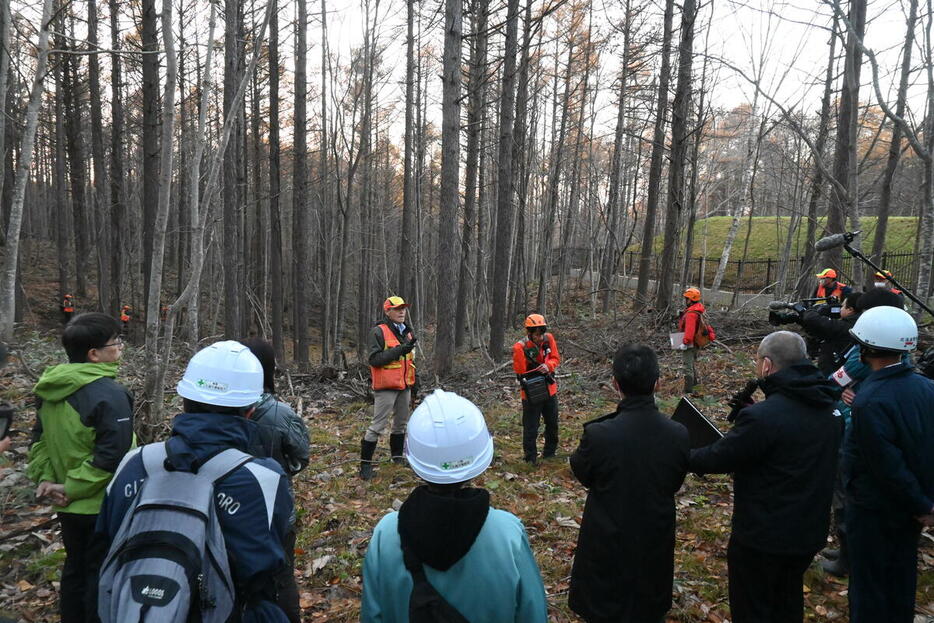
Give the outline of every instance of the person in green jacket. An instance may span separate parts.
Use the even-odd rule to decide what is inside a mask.
[[[66,555],[60,583],[60,610],[62,623],[95,621],[93,599],[86,599],[89,585],[87,579],[93,572],[92,538],[105,490],[123,457],[135,444],[133,429],[133,401],[129,392],[114,380],[123,350],[119,322],[104,313],[85,313],[72,318],[63,331],[62,342],[70,363],[51,366],[45,370],[34,388],[37,401],[37,416],[29,452],[27,474],[37,484],[36,497],[50,501],[59,518]]]

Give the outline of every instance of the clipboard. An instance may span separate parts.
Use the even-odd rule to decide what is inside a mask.
[[[701,448],[711,444],[723,437],[723,433],[691,403],[688,398],[682,396],[671,419],[684,425],[688,429],[691,449]]]
[[[682,344],[685,335],[684,332],[677,332],[675,333],[670,333],[669,335],[670,345],[673,350],[678,350]]]

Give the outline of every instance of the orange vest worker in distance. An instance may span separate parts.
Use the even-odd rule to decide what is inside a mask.
[[[67,324],[75,313],[75,305],[73,296],[70,294],[65,294],[60,305],[60,310],[62,314],[62,320],[63,324]]]
[[[125,326],[131,319],[130,313],[132,312],[130,305],[124,305],[121,310],[120,320]]]
[[[416,378],[413,351],[417,340],[410,325],[406,323],[408,304],[399,296],[390,296],[383,303],[383,311],[386,317],[374,326],[368,337],[368,362],[370,366],[374,403],[372,420],[361,441],[361,452],[360,477],[365,480],[373,478],[373,458],[379,438],[391,423],[389,441],[391,457],[395,463],[404,463],[403,455],[405,431],[409,416]]]
[[[815,275],[820,281],[814,293],[814,298],[819,298],[832,297],[840,301],[847,295],[852,288],[841,282],[837,281],[837,273],[833,268],[828,268],[821,272]]]
[[[524,460],[534,465],[537,461],[537,440],[540,421],[544,420],[545,428],[542,458],[547,459],[555,456],[558,443],[558,420],[557,383],[553,377],[560,363],[560,356],[554,336],[548,332],[545,318],[539,314],[531,314],[525,319],[526,336],[515,343],[513,347],[513,367],[519,381],[522,403],[523,445]],[[523,385],[526,381],[537,385],[538,391],[531,390],[527,393]],[[542,382],[547,383],[547,397],[541,389]]]

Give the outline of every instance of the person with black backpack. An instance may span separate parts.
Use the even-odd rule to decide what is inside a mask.
[[[557,384],[554,375],[560,363],[560,356],[554,335],[548,331],[544,316],[536,313],[528,316],[524,322],[527,335],[515,343],[512,350],[514,372],[519,383],[522,408],[523,444],[524,461],[534,465],[537,460],[537,440],[540,420],[544,420],[545,427],[542,459],[555,457],[558,444],[558,417]]]
[[[543,583],[521,521],[511,513],[490,507],[490,496],[487,490],[468,486],[469,481],[483,473],[492,461],[493,443],[482,413],[472,402],[456,394],[438,389],[426,397],[413,413],[408,423],[405,451],[409,466],[427,483],[414,489],[398,511],[385,515],[373,531],[363,566],[362,623],[494,622],[541,623],[547,620],[547,605]]]
[[[272,458],[254,458],[248,452],[257,427],[250,419],[263,393],[263,368],[247,347],[232,340],[210,345],[193,356],[177,388],[186,410],[174,419],[170,438],[166,442],[149,444],[126,455],[107,490],[96,528],[98,538],[108,550],[98,577],[98,613],[103,623],[138,621],[222,623],[226,621],[286,623],[288,619],[277,604],[276,578],[288,562],[283,548],[293,507],[288,481],[278,463]]]

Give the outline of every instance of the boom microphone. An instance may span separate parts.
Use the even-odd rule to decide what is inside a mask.
[[[854,232],[848,232],[835,234],[822,238],[815,243],[815,250],[818,252],[824,252],[834,248],[839,247],[852,242],[855,237],[861,233],[861,231]]]

